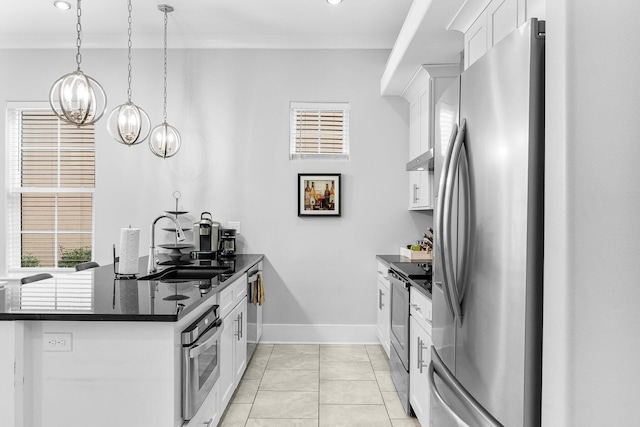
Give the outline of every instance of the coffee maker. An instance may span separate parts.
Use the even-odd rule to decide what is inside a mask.
[[[235,256],[236,244],[236,229],[220,229],[219,243],[219,247],[218,252],[221,257],[231,257]]]
[[[212,214],[209,212],[203,212],[201,215],[200,221],[194,223],[193,229],[195,250],[191,254],[192,258],[199,259],[211,259],[215,258],[216,252],[218,245],[218,239],[220,224],[212,220]],[[208,218],[204,217],[208,214]]]

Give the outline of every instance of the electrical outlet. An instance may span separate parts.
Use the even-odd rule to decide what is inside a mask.
[[[236,231],[236,234],[240,234],[240,221],[229,221],[228,224],[228,228],[237,230]]]
[[[51,352],[68,352],[72,351],[72,333],[43,333],[43,343],[44,351]]]

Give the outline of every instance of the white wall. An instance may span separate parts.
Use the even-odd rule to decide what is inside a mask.
[[[638,261],[640,254],[640,230],[638,226],[640,169],[637,164],[640,153],[637,125],[640,114],[640,57],[638,53],[640,3],[631,0],[617,1],[614,5],[576,0],[547,0],[547,119],[544,332],[543,421],[544,426],[623,426],[640,425],[637,398],[640,394],[640,332]]]
[[[214,218],[226,225],[229,220],[241,221],[240,249],[244,252],[266,254],[267,305],[264,310],[265,324],[375,324],[375,254],[397,252],[400,245],[415,240],[431,223],[431,214],[407,212],[407,174],[403,172],[408,153],[408,107],[404,100],[379,97],[379,81],[389,51],[363,50],[169,50],[168,122],[178,128],[183,138],[183,148],[174,158],[163,160],[153,156],[146,145],[127,147],[112,141],[104,127],[107,119],[98,122],[96,138],[96,260],[101,264],[111,263],[111,244],[119,242],[119,229],[129,225],[141,227],[141,254],[145,255],[149,240],[149,224],[156,215],[174,208],[173,191],[182,192],[180,208],[191,212],[187,224],[202,211],[212,211]],[[289,101],[346,101],[351,103],[351,162],[293,162],[288,160]],[[0,51],[0,101],[47,100],[50,84],[61,75],[75,69],[73,50]],[[343,216],[339,218],[298,218],[296,213],[297,172],[328,172],[343,173]],[[133,101],[147,110],[155,126],[162,118],[162,52],[158,50],[133,51]],[[82,70],[100,82],[109,96],[109,110],[126,100],[126,50],[84,50]],[[0,237],[4,242],[4,209],[0,209]],[[5,270],[4,244],[0,249],[0,271]]]

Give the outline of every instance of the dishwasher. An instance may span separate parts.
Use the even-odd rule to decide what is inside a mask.
[[[262,271],[262,261],[259,262],[248,270],[247,293],[248,297],[247,308],[247,362],[250,360],[261,338],[262,332],[263,301],[264,295],[264,285]],[[260,289],[262,287],[262,293]]]

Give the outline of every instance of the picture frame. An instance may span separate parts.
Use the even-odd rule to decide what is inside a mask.
[[[321,217],[324,216],[341,217],[341,174],[331,173],[322,173],[310,174],[298,173],[298,217],[313,216]]]

